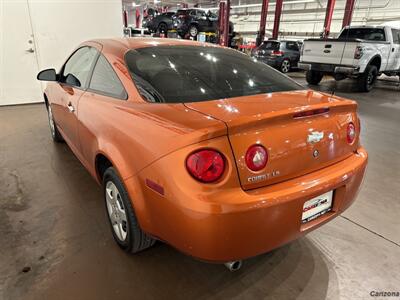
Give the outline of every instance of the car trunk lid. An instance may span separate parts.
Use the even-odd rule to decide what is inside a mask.
[[[225,122],[228,129],[228,134],[236,162],[238,173],[242,187],[246,190],[256,188],[286,180],[311,172],[329,165],[348,157],[357,148],[358,138],[351,146],[347,142],[347,125],[352,122],[359,128],[356,113],[356,103],[349,100],[341,100],[330,95],[312,91],[295,91],[291,92],[274,93],[219,100],[185,104],[187,107]],[[255,144],[261,144],[267,149],[269,158],[266,167],[259,171],[252,171],[246,166],[245,158],[248,148]]]

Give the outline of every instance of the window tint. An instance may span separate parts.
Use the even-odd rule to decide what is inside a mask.
[[[400,44],[400,30],[396,29],[392,29],[393,42],[396,44]]]
[[[97,54],[97,50],[91,47],[83,47],[79,49],[72,55],[64,66],[61,76],[60,81],[74,86],[86,87],[92,66],[94,62],[95,58]],[[74,78],[70,76],[73,74]],[[77,78],[78,82],[75,82]]]
[[[260,50],[279,50],[280,48],[280,43],[278,42],[267,41],[262,43],[259,47]]]
[[[127,99],[127,94],[121,82],[113,69],[109,63],[103,55],[100,55],[95,67],[93,73],[89,88],[92,90],[108,96],[115,97],[121,99]]]
[[[290,91],[304,88],[265,64],[237,51],[222,48],[190,46],[161,46],[131,50],[126,54],[125,59],[132,78],[143,98],[151,102],[181,103],[203,101],[251,95],[283,91]]]
[[[287,43],[286,41],[286,48],[289,50],[295,51],[299,51],[299,47],[297,42],[292,41],[288,41]]]
[[[385,33],[383,29],[381,28],[348,28],[343,30],[339,37],[339,39],[358,39],[376,41],[386,41]]]

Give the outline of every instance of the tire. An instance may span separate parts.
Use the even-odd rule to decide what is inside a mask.
[[[357,83],[359,91],[364,92],[368,92],[372,90],[377,78],[378,71],[376,66],[372,65],[368,65],[363,74],[357,79]]]
[[[49,124],[51,136],[53,141],[57,143],[61,143],[65,141],[64,140],[57,127],[54,118],[52,111],[51,105],[47,105],[47,111]]]
[[[167,33],[168,29],[168,27],[166,23],[162,22],[158,25],[157,30],[160,33]]]
[[[196,25],[192,25],[190,26],[188,31],[190,36],[192,37],[196,37],[198,34],[198,29]]]
[[[284,59],[281,64],[280,69],[281,72],[284,73],[288,73],[290,71],[291,67],[291,63],[289,59]]]
[[[323,74],[320,72],[310,70],[306,72],[306,81],[311,85],[318,85],[322,79],[323,78]]]
[[[113,167],[109,167],[105,172],[103,178],[103,193],[105,201],[106,210],[114,239],[119,246],[125,251],[129,253],[136,253],[146,249],[154,245],[155,240],[142,231],[140,227],[135,214],[128,194],[121,180]]]

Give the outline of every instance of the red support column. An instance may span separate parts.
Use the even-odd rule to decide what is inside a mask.
[[[141,27],[140,24],[140,13],[139,8],[136,8],[135,17],[135,19],[136,23],[135,21],[136,28],[140,28]]]
[[[343,19],[342,28],[351,24],[354,9],[355,1],[356,0],[347,0],[346,3],[344,15]]]
[[[128,14],[126,10],[124,10],[123,13],[123,21],[124,27],[127,27],[128,25]]]
[[[280,20],[282,12],[283,0],[276,0],[275,16],[274,21],[274,25],[273,30],[272,39],[278,39]]]
[[[323,33],[323,38],[327,38],[329,36],[333,13],[336,0],[328,0],[327,6],[325,19]]]
[[[256,40],[256,46],[258,46],[263,42],[265,38],[266,22],[267,17],[269,0],[263,0],[262,5],[262,6],[259,31]]]
[[[226,0],[225,10],[224,17],[224,46],[228,47],[229,45],[229,29],[230,21],[229,23],[230,15],[230,0]]]
[[[224,45],[224,28],[225,10],[225,2],[223,2],[221,1],[219,5],[219,31],[219,43],[220,45]]]

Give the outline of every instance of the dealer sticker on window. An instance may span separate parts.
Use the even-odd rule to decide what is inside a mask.
[[[305,223],[315,219],[324,214],[332,210],[332,203],[333,191],[330,191],[326,193],[305,202],[303,207],[302,218],[302,223]]]

